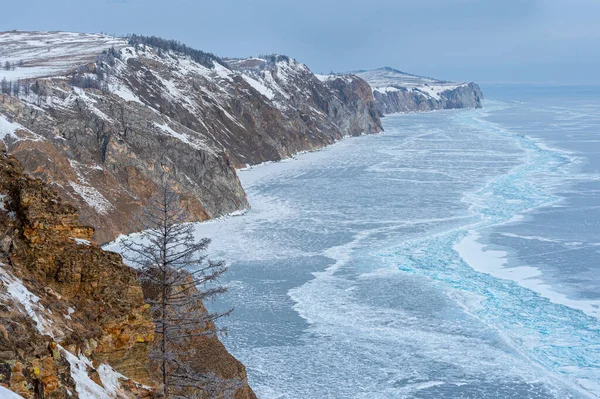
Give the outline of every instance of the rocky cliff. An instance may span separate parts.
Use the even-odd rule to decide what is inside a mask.
[[[123,264],[118,254],[104,251],[89,241],[95,232],[92,228],[79,223],[77,209],[63,201],[57,193],[41,181],[27,176],[24,169],[14,157],[0,154],[0,320],[0,386],[4,386],[26,398],[44,398],[115,399],[156,397],[155,369],[149,360],[148,353],[154,343],[154,324],[144,298],[144,293],[134,270]],[[244,366],[231,356],[214,335],[195,337],[185,348],[186,353],[194,354],[193,366],[199,371],[235,381],[234,398],[239,399],[252,399],[256,397],[248,386]],[[208,325],[207,330],[214,330],[214,326]]]
[[[105,242],[130,231],[130,218],[144,203],[166,173],[173,180],[195,221],[215,217],[249,206],[234,168],[287,158],[300,151],[317,149],[345,136],[374,133],[382,130],[373,95],[368,85],[355,75],[320,81],[304,64],[284,56],[226,60],[167,41],[138,37],[128,40],[99,35],[58,32],[0,32],[0,58],[16,65],[15,70],[0,70],[0,80],[4,79],[0,101],[0,138],[30,174],[50,183],[63,198],[80,209],[82,221],[96,227],[95,242]]]
[[[378,112],[382,115],[395,113],[418,112],[445,109],[472,108],[482,108],[483,95],[478,85],[474,83],[460,83],[443,81],[409,74],[387,67],[375,70],[354,72],[356,75],[367,81],[372,88]]]

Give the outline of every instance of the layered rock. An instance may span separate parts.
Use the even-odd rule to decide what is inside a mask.
[[[367,81],[372,88],[378,112],[383,115],[398,113],[432,111],[441,109],[482,108],[483,95],[478,85],[474,83],[460,83],[444,81],[408,74],[385,66],[385,68],[368,71],[359,71],[355,74]]]
[[[0,154],[0,320],[0,384],[27,398],[97,397],[102,398],[154,398],[157,379],[149,358],[149,352],[154,342],[155,327],[135,271],[124,264],[118,254],[105,251],[90,242],[94,229],[79,223],[77,209],[63,201],[57,193],[41,181],[27,176],[24,169],[14,157]],[[235,395],[236,399],[253,399],[254,395],[248,386],[244,367],[228,353],[217,338],[191,343],[186,350],[206,357],[195,359],[205,365],[203,371],[241,382]]]
[[[2,196],[2,206],[0,212],[0,308],[4,335],[0,337],[0,382],[28,399],[42,392],[46,398],[61,398],[83,389],[73,377],[73,368],[86,362],[110,362],[112,374],[120,373],[145,384],[153,384],[145,361],[154,333],[154,328],[135,272],[123,264],[119,255],[103,251],[89,242],[93,234],[93,228],[79,224],[76,208],[62,202],[59,196],[42,182],[25,175],[22,167],[15,158],[0,155],[0,192]]]
[[[317,149],[345,136],[382,131],[373,96],[366,83],[357,77],[347,77],[321,82],[304,64],[283,56],[224,61],[208,54],[200,61],[189,55],[105,36],[53,32],[8,32],[0,34],[0,59],[14,61],[24,57],[24,65],[13,71],[0,71],[0,78],[21,79],[18,93],[4,94],[0,99],[0,138],[31,174],[53,185],[64,199],[80,208],[82,221],[96,227],[95,242],[105,242],[130,231],[130,218],[145,202],[165,176],[174,181],[194,220],[216,217],[249,206],[234,168],[287,158],[300,151]],[[45,41],[53,42],[48,52]]]

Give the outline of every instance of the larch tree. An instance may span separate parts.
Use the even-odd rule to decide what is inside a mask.
[[[226,288],[216,281],[228,269],[223,261],[214,262],[207,258],[206,251],[210,242],[209,238],[197,238],[194,233],[194,226],[188,222],[188,212],[182,207],[178,194],[165,182],[135,220],[135,229],[142,232],[122,241],[123,257],[137,270],[144,289],[145,300],[150,306],[154,321],[157,344],[151,352],[151,361],[159,366],[163,394],[165,398],[216,397],[232,397],[242,382],[223,379],[213,374],[198,373],[185,356],[194,337],[216,334],[224,330],[215,328],[213,321],[228,314],[232,311],[209,313],[202,303],[226,292]]]

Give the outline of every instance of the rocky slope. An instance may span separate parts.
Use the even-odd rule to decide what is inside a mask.
[[[90,242],[94,229],[79,223],[76,208],[62,201],[58,194],[41,181],[27,176],[23,168],[14,157],[0,154],[0,320],[0,387],[6,387],[26,398],[124,399],[156,397],[156,367],[149,362],[148,353],[154,343],[154,325],[135,271],[123,264],[118,254],[104,251]],[[184,351],[195,355],[192,367],[201,372],[214,374],[223,379],[235,381],[235,399],[252,399],[256,397],[248,386],[244,366],[229,354],[215,336],[198,336],[189,342]],[[208,325],[207,330],[214,330],[214,326]]]
[[[81,209],[81,220],[96,227],[95,242],[105,242],[130,231],[130,216],[141,207],[165,175],[175,182],[195,221],[210,218],[249,207],[234,168],[287,158],[297,152],[319,148],[345,136],[378,132],[382,129],[372,92],[366,82],[355,76],[343,76],[321,81],[304,64],[283,56],[224,61],[212,55],[199,52],[181,53],[176,46],[149,46],[143,39],[132,42],[102,35],[55,32],[0,32],[0,59],[11,62],[15,69],[0,71],[0,79],[6,79],[0,99],[0,138],[31,175],[41,178],[59,191],[61,197]]]
[[[442,109],[473,108],[482,108],[483,95],[478,85],[474,83],[459,83],[443,81],[408,74],[391,68],[386,67],[369,71],[356,71],[356,75],[367,81],[372,88],[378,112],[382,115],[397,113],[428,111]]]

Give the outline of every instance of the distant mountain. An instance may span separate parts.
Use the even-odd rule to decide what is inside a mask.
[[[372,88],[378,111],[382,115],[401,112],[410,112],[427,111],[441,109],[468,108],[481,108],[483,95],[478,85],[474,83],[463,83],[451,82],[410,74],[388,67],[366,71],[364,70],[351,72],[369,83]]]

